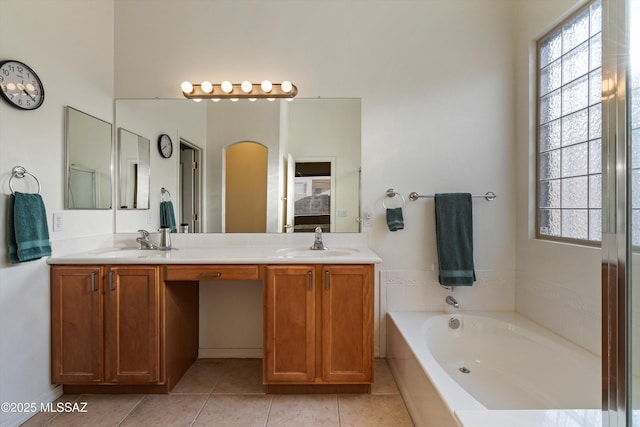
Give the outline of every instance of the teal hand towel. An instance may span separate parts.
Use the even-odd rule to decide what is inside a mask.
[[[404,223],[402,210],[401,206],[397,208],[386,208],[386,219],[388,227],[390,231],[395,231],[399,230],[404,229]]]
[[[171,233],[176,233],[177,229],[174,212],[173,205],[171,201],[164,201],[160,203],[160,227],[167,227],[171,229]]]
[[[39,194],[17,193],[9,195],[7,218],[7,228],[6,232],[9,262],[13,264],[34,260],[51,255],[51,249],[45,207],[42,198]]]
[[[436,227],[437,248],[439,269],[439,283],[444,286],[470,286],[476,280],[473,257],[472,199],[469,193],[445,193],[435,195]]]

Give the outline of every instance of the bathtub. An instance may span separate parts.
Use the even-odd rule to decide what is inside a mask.
[[[601,402],[601,369],[599,357],[513,312],[389,312],[387,319],[387,360],[416,426],[463,426],[461,414],[478,414],[506,409],[512,415],[516,409],[532,414],[539,410],[589,410],[587,417],[599,417]],[[450,321],[459,325],[455,329],[449,326]]]

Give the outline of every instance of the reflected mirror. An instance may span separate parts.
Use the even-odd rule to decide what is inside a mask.
[[[149,190],[150,168],[150,140],[120,127],[118,130],[118,171],[119,209],[149,209]]]
[[[111,174],[112,124],[73,108],[66,106],[65,111],[66,176],[65,201],[65,208],[70,209],[110,209],[112,201]]]
[[[295,162],[331,162],[331,190],[323,193],[322,198],[327,199],[323,228],[332,232],[360,232],[360,179],[361,101],[353,98],[311,99],[297,98],[291,101],[281,100],[270,102],[266,100],[248,101],[197,102],[176,99],[116,100],[115,117],[117,127],[137,130],[153,139],[164,132],[172,137],[175,149],[185,146],[196,148],[202,154],[199,162],[194,162],[194,166],[202,177],[197,192],[202,198],[199,212],[193,212],[191,192],[183,177],[187,166],[175,155],[166,160],[155,150],[151,149],[150,210],[149,215],[137,215],[127,210],[119,210],[116,215],[116,233],[133,232],[142,227],[152,229],[159,224],[159,205],[162,200],[161,189],[166,188],[171,195],[177,222],[193,224],[192,218],[197,218],[198,227],[188,227],[206,233],[237,232],[256,232],[256,226],[230,225],[230,217],[237,219],[253,208],[243,208],[243,202],[257,196],[257,188],[266,193],[266,218],[260,221],[260,229],[270,233],[305,231],[310,227],[299,227],[295,231],[293,215],[294,187]],[[239,172],[238,180],[249,175],[242,173],[252,166],[229,162],[227,154],[242,142],[266,147],[266,182],[252,187],[251,193],[234,196],[228,186],[231,173]],[[119,173],[118,182],[127,179]]]

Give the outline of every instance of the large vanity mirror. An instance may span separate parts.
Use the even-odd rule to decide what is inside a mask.
[[[119,202],[118,209],[149,209],[149,190],[150,168],[150,140],[127,130],[122,128],[118,128],[118,178]]]
[[[159,226],[160,202],[172,201],[176,223],[188,224],[189,231],[212,233],[264,232],[271,233],[311,231],[319,224],[327,232],[360,232],[360,172],[361,106],[360,99],[319,99],[236,101],[222,100],[218,102],[171,99],[135,100],[115,100],[116,125],[120,128],[133,129],[155,140],[161,134],[169,134],[173,144],[173,155],[167,159],[162,157],[156,149],[151,149],[150,168],[150,209],[146,215],[119,209],[116,214],[116,232],[135,232],[141,228],[153,229]],[[317,178],[301,170],[302,163],[320,163],[327,166]],[[118,177],[118,189],[128,180],[122,167]]]
[[[65,107],[66,174],[65,203],[66,209],[110,209],[112,205],[111,171],[112,147],[112,124],[70,107]]]

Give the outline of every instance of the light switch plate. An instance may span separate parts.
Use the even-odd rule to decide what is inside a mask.
[[[58,213],[53,213],[53,230],[54,232],[58,232],[63,231],[64,225],[64,217],[62,213],[60,212],[56,212]]]

